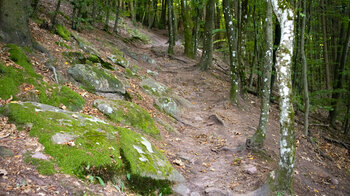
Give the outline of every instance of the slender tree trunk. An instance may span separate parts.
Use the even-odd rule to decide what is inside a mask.
[[[325,11],[326,9],[324,1],[325,0],[321,0],[322,12],[322,22],[323,40],[323,53],[325,66],[326,74],[326,86],[328,90],[331,90],[330,71],[329,66],[328,51],[327,34],[326,19],[326,15]]]
[[[120,10],[120,0],[117,1],[116,9],[115,22],[113,30],[114,33],[117,33],[118,27],[119,14]]]
[[[223,0],[223,9],[225,21],[227,38],[229,47],[230,64],[231,74],[231,82],[230,97],[230,101],[235,104],[239,104],[240,90],[240,81],[239,74],[237,66],[237,62],[236,49],[237,41],[235,38],[235,31],[233,23],[231,9],[229,0]]]
[[[193,24],[192,19],[190,13],[190,6],[185,3],[188,1],[182,0],[181,1],[182,19],[183,19],[184,25],[184,36],[185,42],[184,46],[185,46],[184,52],[187,57],[193,58],[194,56],[193,51],[192,32]]]
[[[95,22],[96,16],[96,2],[97,1],[93,0],[93,4],[92,15],[91,25],[93,26]]]
[[[214,18],[215,0],[208,0],[206,7],[206,14],[204,31],[203,46],[203,50],[200,62],[198,64],[202,70],[208,70],[208,68],[212,66],[213,50],[213,38],[212,34]]]
[[[172,9],[173,5],[173,1],[171,0],[167,0],[168,2],[168,23],[169,37],[169,41],[168,52],[169,54],[173,54],[174,53],[173,48],[175,44],[174,41],[174,36],[173,21],[172,16],[173,18],[173,7]]]
[[[163,29],[164,28],[166,27],[166,14],[167,10],[166,12],[167,4],[168,0],[162,0],[162,9],[160,22]]]
[[[294,126],[294,112],[292,102],[292,89],[291,72],[294,38],[294,15],[292,9],[290,9],[288,3],[282,0],[271,0],[274,13],[279,21],[281,26],[282,32],[281,40],[279,48],[277,52],[277,59],[276,63],[277,77],[279,85],[280,103],[279,101],[280,113],[280,133],[281,137],[280,142],[280,159],[278,167],[276,171],[272,172],[269,178],[269,184],[272,191],[284,192],[288,194],[292,194],[292,183],[293,179],[296,144]]]
[[[258,56],[257,40],[258,30],[256,26],[256,0],[254,0],[253,13],[253,20],[254,38],[254,47],[252,63],[250,69],[249,82],[248,87],[249,85],[249,89],[252,89],[253,83],[253,73],[256,66],[254,65],[256,64],[258,60],[257,56]]]
[[[109,25],[110,11],[110,0],[107,0],[106,3],[107,10],[106,11],[106,18],[104,28],[104,30],[108,32],[109,30]]]
[[[52,27],[53,29],[56,24],[56,21],[57,15],[59,12],[60,7],[61,3],[61,0],[58,0],[58,2],[56,8],[56,9],[53,16],[51,20]]]
[[[195,18],[195,22],[193,32],[193,53],[196,58],[197,55],[198,44],[199,28],[199,22],[201,17],[201,13],[199,8],[201,1],[197,0],[193,0],[195,1],[195,14],[196,12]]]
[[[130,2],[131,16],[133,25],[134,25],[138,24],[136,22],[136,13],[137,15],[136,11],[137,12],[136,8],[137,10],[136,4],[136,0],[131,0]]]
[[[269,114],[270,104],[270,92],[271,74],[273,62],[273,39],[272,8],[270,0],[268,0],[266,4],[266,8],[265,31],[265,53],[264,60],[263,81],[263,85],[261,105],[260,107],[261,111],[260,116],[259,125],[256,132],[252,137],[248,139],[246,143],[248,148],[253,148],[257,149],[262,148],[265,140],[268,127]]]
[[[306,0],[303,0],[303,14],[301,28],[300,47],[301,57],[303,69],[303,79],[304,99],[305,114],[304,125],[304,132],[307,137],[308,135],[308,129],[309,123],[308,119],[309,115],[309,106],[310,108],[309,99],[308,85],[307,70],[307,61],[306,59],[304,45],[305,47],[305,36],[306,16]]]

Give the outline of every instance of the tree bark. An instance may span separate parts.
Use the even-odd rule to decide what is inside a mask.
[[[194,58],[193,49],[192,32],[193,24],[192,19],[190,13],[190,6],[188,5],[186,0],[181,0],[182,20],[183,18],[184,28],[184,37],[185,41],[184,48],[185,46],[184,52],[187,57]]]
[[[304,132],[306,136],[308,136],[308,132],[309,120],[308,122],[310,104],[309,103],[309,99],[307,71],[307,61],[306,59],[304,45],[305,47],[305,36],[306,16],[306,0],[303,0],[303,15],[301,27],[300,47],[301,57],[303,69],[303,79],[304,99],[305,115],[304,122]]]
[[[173,7],[172,9],[173,5],[173,0],[167,0],[168,2],[168,27],[169,35],[169,39],[168,54],[172,54],[174,53],[173,48],[175,44],[173,23],[173,18],[172,20],[173,14]]]
[[[116,9],[115,22],[113,30],[114,33],[117,33],[118,27],[119,14],[120,10],[120,0],[117,1]]]
[[[231,102],[235,104],[239,104],[240,92],[240,83],[239,72],[238,72],[236,51],[237,41],[235,38],[235,31],[233,23],[231,9],[229,0],[223,0],[223,9],[225,21],[227,38],[229,47],[230,64],[231,74],[230,72],[231,79],[230,100]]]
[[[294,16],[293,11],[288,3],[282,0],[271,0],[274,13],[279,21],[281,26],[282,34],[279,48],[276,53],[277,57],[276,62],[277,78],[279,86],[279,91],[280,99],[279,103],[280,111],[280,161],[277,170],[271,173],[268,184],[273,192],[277,191],[284,192],[288,194],[292,194],[292,186],[294,166],[296,146],[294,126],[294,111],[292,103],[292,91],[291,70],[294,39]]]
[[[16,0],[0,0],[0,41],[7,43],[12,43],[20,45],[29,46],[33,46],[33,42],[31,34],[29,28],[29,15],[28,11],[30,7],[30,1]]]
[[[201,13],[199,8],[201,5],[201,1],[197,0],[194,0],[195,14],[196,12],[195,18],[195,22],[193,30],[193,53],[196,58],[197,54],[198,44],[199,30],[199,22],[201,17]]]
[[[106,2],[106,6],[105,4],[107,10],[106,11],[106,17],[105,21],[104,30],[108,32],[109,30],[109,24],[110,10],[110,0],[107,0]]]
[[[213,38],[212,34],[214,18],[215,0],[208,0],[206,7],[206,14],[204,32],[203,45],[203,49],[201,59],[198,65],[203,70],[208,70],[208,68],[212,66],[213,50]]]
[[[266,4],[266,8],[265,31],[265,54],[264,58],[263,79],[263,84],[262,97],[260,109],[261,109],[259,124],[256,133],[252,137],[248,139],[246,143],[248,148],[252,148],[257,149],[262,148],[265,140],[268,127],[269,114],[270,104],[270,95],[271,89],[270,89],[272,65],[273,65],[273,39],[272,12],[272,8],[270,0]]]
[[[324,2],[324,0],[321,0],[322,12],[322,22],[323,40],[323,53],[325,66],[326,74],[326,86],[328,90],[331,90],[330,71],[329,66],[328,50],[327,35],[326,19],[326,15],[325,12],[326,8]]]
[[[52,27],[53,29],[56,24],[56,21],[57,15],[59,11],[61,3],[61,0],[58,0],[56,7],[56,9],[53,16],[51,20]]]

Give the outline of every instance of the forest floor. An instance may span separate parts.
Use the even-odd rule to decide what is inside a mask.
[[[130,80],[129,90],[132,95],[139,94],[144,98],[135,102],[150,112],[154,118],[158,118],[174,126],[176,131],[170,132],[159,126],[163,139],[159,141],[153,141],[158,148],[163,150],[168,159],[183,175],[187,181],[179,189],[182,193],[190,195],[231,195],[248,194],[263,185],[269,173],[277,167],[279,151],[279,112],[277,104],[272,104],[271,108],[268,131],[264,149],[265,153],[253,153],[245,148],[246,139],[254,134],[259,121],[260,109],[260,99],[254,95],[246,94],[239,107],[233,105],[228,102],[229,83],[228,66],[219,55],[214,55],[216,60],[212,68],[208,72],[201,71],[195,67],[199,59],[189,59],[183,55],[183,47],[179,42],[175,48],[175,54],[171,56],[167,55],[167,42],[166,31],[160,30],[151,30],[141,27],[137,27],[139,31],[150,38],[150,43],[146,44],[136,41],[126,43],[121,40],[129,36],[127,31],[121,29],[118,36],[112,35],[98,29],[84,31],[78,34],[87,39],[101,52],[101,56],[106,57],[111,53],[108,43],[127,53],[142,54],[151,57],[157,63],[153,64],[126,55],[127,60],[141,68],[139,74],[147,75],[147,70],[157,72],[153,78],[172,89],[174,93],[187,99],[192,104],[182,108],[180,113],[175,120],[155,109],[153,105],[153,101],[138,85],[139,79],[135,78]],[[350,195],[350,167],[349,152],[339,144],[328,142],[323,136],[329,137],[330,130],[326,127],[318,125],[324,124],[325,119],[323,114],[321,112],[312,114],[310,130],[318,147],[333,159],[331,160],[321,157],[303,134],[302,115],[296,114],[296,134],[297,146],[293,188],[296,195]],[[42,147],[35,138],[31,138],[26,131],[18,131],[5,119],[0,119],[0,129],[5,126],[12,127],[10,136],[0,140],[1,144],[13,150],[15,156],[0,160],[0,195],[68,195],[90,193],[106,195],[119,195],[118,191],[110,184],[105,187],[62,174],[56,174],[52,176],[43,176],[38,173],[33,165],[24,162],[24,154],[29,149],[36,151]],[[31,25],[33,37],[53,54],[59,61],[62,74],[69,67],[64,61],[61,53],[67,49],[57,47],[56,43],[60,38],[46,30],[40,28],[32,20]],[[102,114],[92,107],[92,102],[99,97],[68,83],[67,85],[85,97],[86,101],[84,113],[104,118]],[[42,74],[47,81],[53,82],[52,72],[43,65],[48,58],[39,53],[34,53],[31,60],[36,67],[37,72]],[[0,56],[2,61],[11,63],[7,54],[1,52]],[[44,5],[51,11],[54,7],[54,0]],[[70,16],[69,9],[65,7],[62,11]],[[133,28],[128,19],[124,19],[125,24]],[[134,193],[126,191],[126,196]]]

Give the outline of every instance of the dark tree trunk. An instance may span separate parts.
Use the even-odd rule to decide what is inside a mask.
[[[209,66],[210,68],[212,64],[213,52],[213,39],[212,32],[214,24],[214,14],[215,4],[215,0],[208,0],[206,7],[205,27],[204,28],[203,46],[203,50],[201,59],[199,65],[202,70],[208,70]]]
[[[108,32],[109,30],[109,24],[110,10],[110,0],[107,0],[106,3],[107,10],[106,11],[106,18],[104,28],[104,30]]]
[[[33,46],[33,42],[29,28],[29,15],[28,11],[30,7],[30,1],[16,0],[0,0],[0,41],[7,43],[13,43],[21,45],[29,46]]]
[[[40,0],[32,0],[32,1],[31,5],[33,10],[31,14],[32,19],[33,18],[36,18],[37,17],[37,13],[38,7]]]
[[[120,0],[117,1],[116,9],[115,22],[113,30],[114,33],[117,33],[118,23],[119,18],[120,6]]]
[[[171,0],[167,0],[168,2],[168,23],[169,37],[169,41],[168,52],[169,54],[173,54],[174,53],[173,48],[175,44],[174,33],[173,17],[173,1]]]
[[[56,22],[57,15],[59,12],[60,7],[61,3],[61,0],[58,0],[58,2],[56,8],[56,9],[53,16],[51,20],[52,28],[54,28],[54,25],[55,27],[57,20]]]

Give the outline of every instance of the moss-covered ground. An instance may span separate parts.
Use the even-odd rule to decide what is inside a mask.
[[[133,103],[128,101],[118,100],[114,100],[116,101],[109,101],[104,103],[110,104],[111,107],[115,108],[112,113],[108,114],[106,114],[113,122],[125,124],[131,126],[136,129],[141,131],[151,136],[158,138],[160,137],[159,133],[161,133],[159,131],[155,125],[154,121],[150,114],[144,109],[136,104]]]
[[[85,102],[83,98],[78,94],[73,91],[69,88],[65,86],[51,85],[43,81],[42,76],[38,75],[35,71],[29,59],[25,54],[22,49],[15,45],[10,44],[5,47],[8,47],[11,59],[17,64],[23,68],[23,69],[16,68],[12,66],[6,66],[0,63],[0,98],[4,99],[8,99],[12,96],[15,100],[21,99],[21,97],[17,97],[17,94],[21,91],[25,90],[20,88],[23,84],[32,85],[34,89],[29,89],[32,90],[25,93],[30,94],[31,100],[35,100],[41,103],[52,105],[57,107],[61,104],[65,105],[69,109],[75,111],[82,109]]]
[[[71,34],[65,27],[65,26],[58,24],[54,27],[56,28],[56,33],[63,38],[63,39],[68,41],[69,39],[70,41]]]

